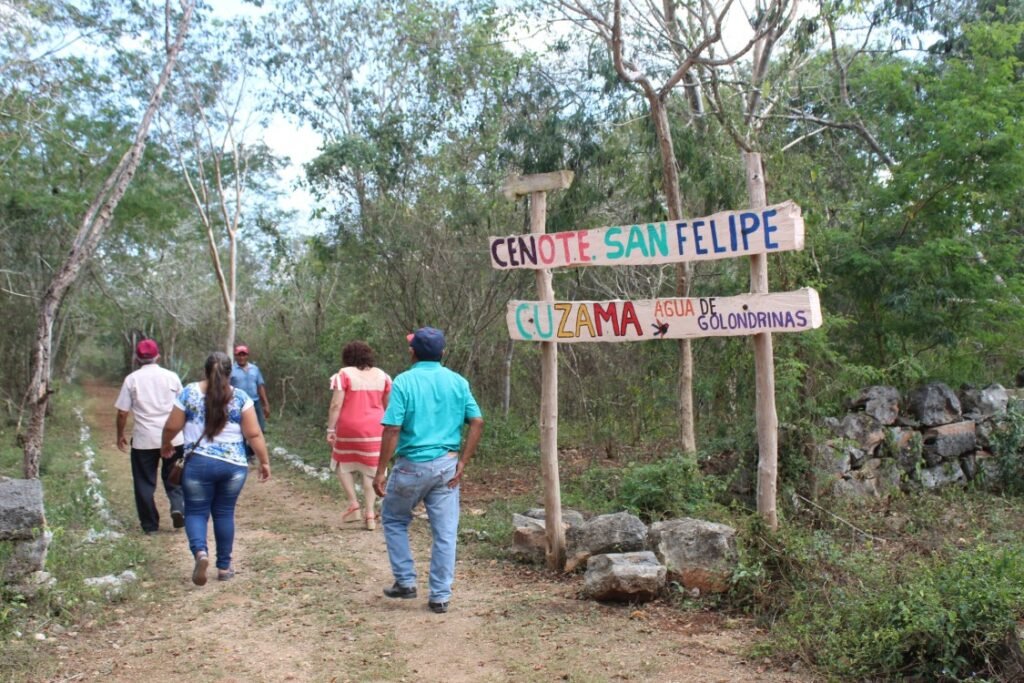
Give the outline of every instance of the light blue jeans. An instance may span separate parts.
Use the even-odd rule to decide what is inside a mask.
[[[405,587],[415,586],[417,577],[410,546],[408,528],[413,516],[412,510],[421,500],[425,503],[433,538],[429,577],[429,600],[433,602],[446,602],[450,600],[455,567],[460,505],[459,487],[449,488],[447,484],[455,474],[458,458],[458,453],[450,453],[445,456],[426,462],[414,462],[401,457],[395,461],[388,482],[381,509],[384,535],[393,574],[396,582]]]
[[[229,463],[219,459],[194,454],[188,458],[181,480],[185,506],[185,528],[192,554],[200,550],[208,551],[207,540],[208,521],[212,513],[216,550],[216,567],[225,571],[230,567],[235,528],[234,517],[235,507],[247,477],[248,467]]]

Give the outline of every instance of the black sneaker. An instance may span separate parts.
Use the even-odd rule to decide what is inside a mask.
[[[447,612],[449,607],[449,602],[437,602],[429,601],[428,606],[431,611],[435,613],[442,614]]]
[[[386,597],[393,598],[412,599],[417,597],[417,590],[415,586],[408,587],[402,586],[396,582],[392,586],[384,589],[383,592]]]
[[[173,528],[178,529],[185,527],[185,521],[183,513],[180,511],[175,510],[171,512],[171,516]]]

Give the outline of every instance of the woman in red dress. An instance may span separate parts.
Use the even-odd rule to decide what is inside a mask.
[[[376,528],[375,497],[372,484],[378,463],[383,429],[381,419],[388,403],[392,382],[390,375],[374,366],[374,352],[365,342],[356,341],[345,345],[342,354],[344,367],[331,377],[330,384],[333,394],[328,416],[327,440],[332,446],[332,465],[348,499],[348,506],[342,516],[343,523],[364,519],[367,530]],[[365,511],[361,509],[355,490],[353,476],[356,472],[362,474],[362,487],[365,500]]]

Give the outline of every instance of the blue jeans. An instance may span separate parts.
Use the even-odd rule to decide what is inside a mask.
[[[185,527],[191,552],[208,551],[207,540],[207,524],[212,513],[216,550],[216,565],[218,569],[229,569],[231,562],[235,527],[234,520],[235,506],[248,474],[248,468],[194,453],[187,461],[182,477],[185,508]]]
[[[396,459],[389,478],[381,510],[384,536],[394,579],[400,586],[416,586],[416,573],[409,541],[408,527],[413,516],[412,510],[421,500],[425,503],[433,538],[429,576],[430,602],[446,602],[450,600],[455,567],[460,498],[459,487],[449,488],[447,484],[455,474],[458,456],[455,452],[427,462],[415,462],[402,458]]]

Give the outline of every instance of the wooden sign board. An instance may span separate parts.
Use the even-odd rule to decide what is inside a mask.
[[[650,265],[729,258],[804,249],[804,226],[800,207],[791,201],[757,210],[725,211],[703,218],[549,233],[537,233],[489,238],[492,268],[502,270],[525,269],[545,269],[568,266],[603,266]]]
[[[644,300],[578,301],[550,302],[513,300],[508,303],[506,320],[510,336],[515,340],[567,343],[588,342],[612,342],[750,335],[765,333],[808,331],[823,324],[818,293],[812,287],[795,291],[722,297],[671,298]]]

